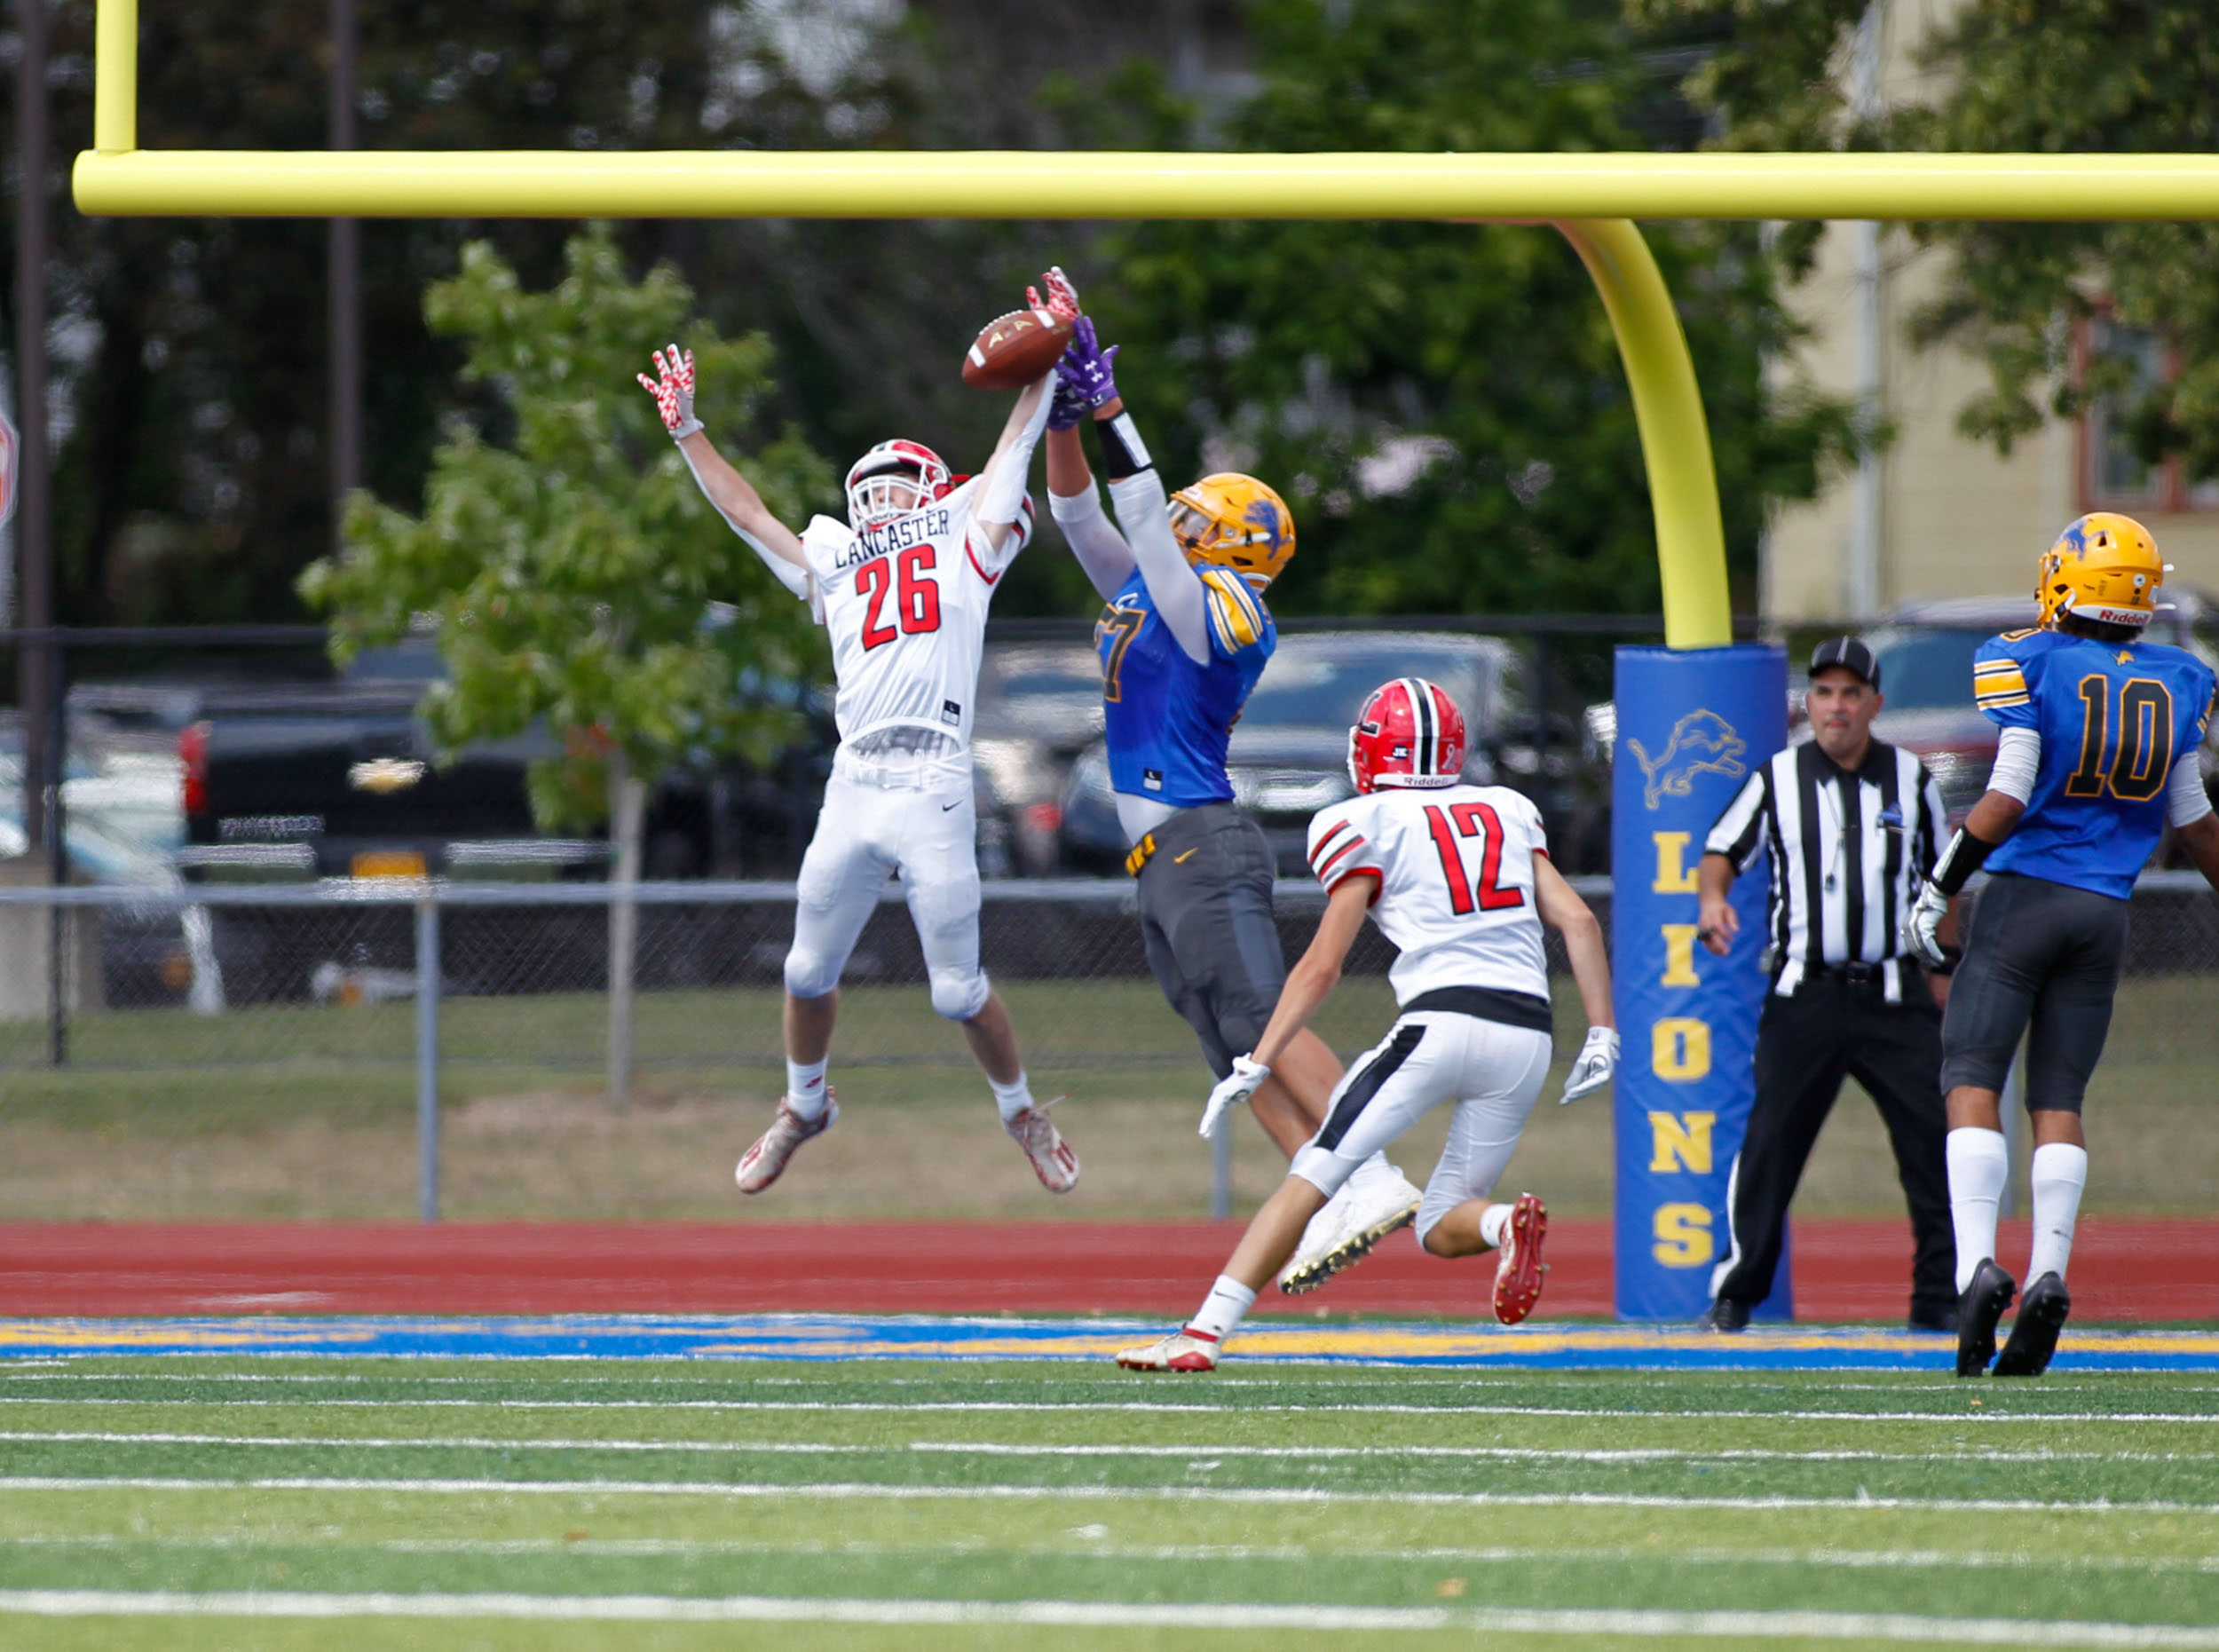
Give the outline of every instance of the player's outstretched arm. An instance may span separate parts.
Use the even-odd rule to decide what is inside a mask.
[[[1367,870],[1351,873],[1334,886],[1311,945],[1288,975],[1272,1016],[1254,1050],[1236,1059],[1234,1073],[1213,1090],[1202,1119],[1199,1134],[1212,1135],[1220,1116],[1232,1105],[1244,1102],[1270,1077],[1272,1065],[1329,996],[1340,977],[1345,960],[1379,889],[1379,874]]]
[[[1091,409],[1102,446],[1110,495],[1133,562],[1141,571],[1153,605],[1181,650],[1199,664],[1211,659],[1204,588],[1169,529],[1167,495],[1130,414],[1125,410],[1114,382],[1114,360],[1119,346],[1101,347],[1090,319],[1080,317],[1057,372],[1069,400],[1078,400]],[[1088,569],[1098,589],[1110,595],[1124,578],[1106,589],[1093,566]],[[1051,494],[1056,492],[1056,475],[1051,471]]]
[[[990,550],[999,552],[1012,531],[1023,505],[1031,462],[1051,409],[1050,392],[1054,375],[1046,375],[1018,394],[995,448],[980,474],[975,490],[972,518]]]
[[[1074,343],[1060,361],[1045,441],[1050,509],[1070,549],[1102,598],[1112,599],[1130,578],[1136,565],[1130,546],[1105,512],[1086,454],[1080,428],[1092,414],[1105,407],[1112,414],[1122,410],[1111,371],[1117,347],[1102,352],[1096,349],[1092,323],[1082,316],[1076,324]]]
[[[652,353],[658,377],[637,375],[639,383],[653,396],[667,432],[672,436],[705,496],[772,572],[795,596],[807,597],[809,572],[800,537],[771,513],[755,489],[716,449],[694,414],[695,368],[693,354],[674,344]]]
[[[1589,1029],[1560,1099],[1567,1103],[1601,1087],[1612,1078],[1621,1049],[1615,1028],[1609,963],[1599,923],[1591,910],[1545,856],[1536,855],[1533,861],[1536,909],[1542,921],[1562,936]]]

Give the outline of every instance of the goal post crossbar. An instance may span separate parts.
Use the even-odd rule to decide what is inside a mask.
[[[94,147],[76,157],[72,190],[79,210],[92,216],[588,217],[1205,218],[1494,221],[1553,224],[1574,245],[1602,296],[1628,375],[1654,510],[1668,645],[1675,649],[1718,648],[1732,642],[1725,548],[1711,446],[1686,336],[1653,257],[1632,218],[2219,219],[2219,156],[2166,154],[1260,154],[973,152],[312,152],[139,150],[137,133],[138,0],[96,0]]]

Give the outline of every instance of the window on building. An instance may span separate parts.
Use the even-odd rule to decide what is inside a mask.
[[[2159,334],[2098,315],[2081,328],[2075,365],[2083,380],[2098,363],[2123,375],[2123,383],[2093,399],[2082,412],[2080,437],[2082,509],[2219,510],[2219,479],[2188,483],[2177,457],[2163,455],[2154,462],[2144,459],[2132,436],[2131,411],[2156,387],[2177,374],[2177,363]]]

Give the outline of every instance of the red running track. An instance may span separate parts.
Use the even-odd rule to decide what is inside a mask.
[[[218,1315],[863,1312],[1180,1314],[1197,1298],[1238,1237],[1233,1224],[930,1223],[815,1224],[0,1225],[0,1315],[27,1316]],[[2071,1273],[2077,1319],[2136,1322],[2219,1319],[2219,1221],[2094,1219],[2081,1224]],[[1806,1221],[1795,1227],[1795,1286],[1800,1317],[1811,1321],[1895,1320],[1907,1306],[1908,1229],[1901,1221]],[[1484,1269],[1428,1257],[1400,1234],[1362,1266],[1299,1305],[1337,1313],[1476,1315],[1488,1299]],[[1549,1233],[1550,1275],[1539,1319],[1611,1313],[1609,1223],[1560,1221]],[[2006,1222],[2002,1257],[2007,1269],[2024,1266],[2027,1224]],[[1270,1293],[1267,1308],[1299,1306]]]

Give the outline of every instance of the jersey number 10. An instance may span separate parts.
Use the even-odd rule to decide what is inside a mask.
[[[2124,802],[2143,802],[2156,797],[2167,786],[2173,758],[2174,710],[2171,696],[2162,682],[2136,676],[2118,685],[2105,674],[2091,673],[2081,679],[2077,690],[2085,713],[2078,765],[2065,783],[2065,795],[2076,798],[2102,796],[2105,792]],[[2116,753],[2106,774],[2103,760],[2108,744],[2113,688],[2117,688],[2120,732]]]
[[[1454,805],[1447,810],[1429,803],[1424,810],[1448,884],[1452,911],[1459,915],[1523,906],[1525,899],[1520,889],[1496,888],[1504,837],[1498,814],[1489,803],[1473,802]],[[1459,839],[1476,836],[1483,839],[1481,866],[1477,879],[1467,882]]]
[[[902,551],[896,558],[881,557],[862,564],[856,572],[856,589],[869,599],[860,637],[866,652],[896,640],[897,636],[932,633],[940,629],[940,595],[937,584],[928,576],[936,565],[933,545],[923,542]],[[897,589],[896,613],[897,626],[882,623],[882,608],[890,589]]]

